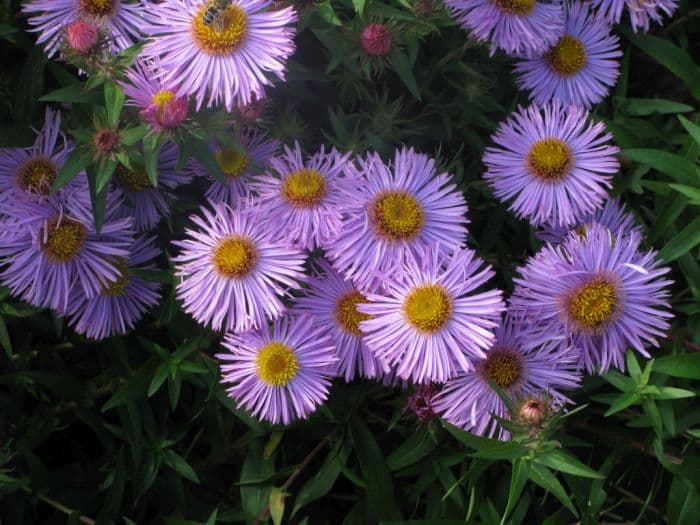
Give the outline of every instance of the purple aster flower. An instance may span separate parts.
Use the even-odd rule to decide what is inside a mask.
[[[538,2],[534,0],[446,0],[446,5],[453,17],[480,42],[491,41],[490,54],[493,55],[499,48],[511,55],[523,55],[528,56],[534,53],[540,54],[556,43],[564,31],[564,9],[562,3],[558,1],[552,3]]]
[[[506,318],[505,323],[496,330],[496,341],[483,358],[479,359],[474,368],[446,383],[434,403],[436,409],[447,421],[472,433],[491,437],[495,434],[501,439],[508,439],[509,433],[501,428],[495,416],[506,419],[511,416],[503,401],[488,381],[490,380],[501,388],[512,400],[546,391],[555,407],[571,401],[560,390],[577,389],[581,378],[578,366],[578,354],[572,349],[548,342],[541,346],[532,346],[526,326]]]
[[[126,196],[124,210],[127,215],[135,217],[135,226],[138,231],[152,230],[169,211],[169,202],[175,198],[174,190],[179,186],[191,182],[193,176],[177,171],[176,167],[178,158],[178,146],[173,143],[167,143],[160,151],[158,166],[158,187],[153,187],[144,166],[133,162],[130,170],[121,164],[116,167],[114,179],[115,187],[122,191]]]
[[[201,207],[202,217],[194,215],[191,219],[198,229],[186,229],[187,239],[173,243],[182,250],[173,260],[176,264],[176,274],[180,279],[177,285],[177,297],[183,302],[184,310],[202,324],[209,325],[214,329],[239,332],[265,325],[267,319],[276,319],[286,310],[279,297],[286,295],[289,288],[298,288],[300,281],[304,280],[303,267],[306,257],[299,251],[272,240],[269,232],[262,225],[260,210],[254,207],[233,211],[225,205],[212,203],[213,212]]]
[[[663,338],[669,326],[668,286],[673,282],[662,277],[669,272],[669,267],[662,267],[654,252],[638,252],[640,237],[632,232],[624,236],[610,232],[607,228],[593,223],[584,236],[570,236],[565,243],[558,246],[547,245],[520,270],[520,277],[515,279],[516,287],[511,300],[512,309],[519,311],[526,320],[537,320],[539,330],[530,336],[540,341],[557,340],[578,350],[581,363],[589,373],[607,371],[611,365],[624,370],[624,355],[629,346],[647,358],[645,343],[658,346],[657,336]]]
[[[286,60],[294,51],[293,37],[296,30],[290,25],[297,20],[293,7],[277,10],[269,10],[272,4],[271,0],[237,0],[226,7],[215,21],[207,26],[203,17],[212,4],[195,0],[166,0],[160,4],[151,22],[144,24],[143,31],[152,38],[141,53],[144,58],[160,59],[163,80],[166,84],[179,83],[181,94],[193,95],[198,110],[205,101],[208,108],[223,101],[226,111],[231,111],[238,102],[245,104],[252,100],[253,94],[262,99],[264,85],[272,85],[266,74],[271,73],[283,81]]]
[[[120,274],[114,258],[127,256],[129,247],[133,241],[132,219],[115,219],[113,213],[108,212],[99,236],[95,231],[91,210],[75,199],[63,205],[51,200],[38,202],[28,202],[11,210],[13,217],[5,225],[9,229],[0,241],[0,259],[3,265],[0,280],[13,293],[35,306],[52,308],[61,313],[67,308],[70,290],[78,287],[86,297],[93,297],[108,283],[119,278]],[[117,210],[119,205],[110,198],[107,210]]]
[[[139,3],[131,3],[121,0],[31,0],[23,5],[22,11],[30,16],[28,21],[32,31],[40,33],[36,44],[43,44],[48,56],[52,57],[57,51],[63,36],[64,28],[76,20],[83,19],[93,21],[106,28],[110,35],[113,49],[117,51],[128,48],[140,39],[139,27],[143,24],[143,9]]]
[[[278,423],[288,424],[294,420],[305,418],[327,399],[331,379],[334,374],[336,359],[334,346],[329,336],[321,326],[315,326],[311,317],[305,316],[298,318],[285,317],[274,322],[271,327],[264,325],[262,329],[237,335],[227,334],[223,345],[228,352],[216,355],[221,361],[222,383],[232,385],[227,390],[228,395],[258,419]]]
[[[304,160],[298,141],[293,149],[286,147],[284,156],[270,158],[271,171],[276,172],[277,176],[269,174],[263,175],[254,186],[261,207],[270,210],[269,219],[271,228],[278,232],[278,236],[298,248],[312,250],[319,247],[324,247],[336,239],[342,230],[343,206],[348,194],[361,182],[356,170],[348,160],[350,153],[342,155],[333,148],[328,154],[322,145],[318,153]]]
[[[672,16],[678,6],[678,0],[592,0],[592,3],[601,15],[611,24],[616,24],[620,22],[625,6],[628,9],[632,28],[635,32],[641,27],[645,33],[649,30],[650,22],[653,21],[661,25],[663,21],[663,15]]]
[[[613,138],[602,123],[589,123],[587,110],[581,108],[551,103],[541,108],[535,105],[519,110],[500,125],[493,137],[496,146],[487,148],[483,160],[488,169],[484,177],[494,189],[495,195],[502,201],[513,200],[509,209],[521,218],[526,218],[534,225],[568,226],[576,223],[601,207],[611,186],[612,175],[620,168],[615,155],[620,149],[609,143]]]
[[[223,145],[211,144],[211,148],[226,178],[225,183],[210,175],[208,170],[196,160],[191,160],[187,166],[187,170],[197,176],[207,177],[211,183],[205,194],[206,198],[211,201],[224,203],[235,209],[251,196],[250,182],[255,175],[269,166],[271,157],[276,154],[280,146],[280,142],[273,139],[268,139],[266,133],[253,130],[243,130],[239,128],[230,144]]]
[[[310,281],[308,291],[295,302],[295,311],[313,315],[315,326],[322,327],[324,333],[329,334],[338,351],[338,376],[344,376],[347,383],[356,378],[378,378],[390,371],[388,366],[380,361],[369,351],[360,331],[360,322],[371,318],[366,314],[360,313],[357,308],[357,304],[367,302],[366,297],[349,282],[344,280],[324,259],[317,262],[324,274]]]
[[[0,148],[0,201],[4,207],[22,203],[15,201],[40,200],[49,195],[50,189],[66,159],[73,149],[60,130],[61,113],[47,108],[45,115],[44,127],[38,133],[33,146],[28,148]],[[86,197],[84,201],[89,202],[87,191],[87,180],[82,173],[53,195],[53,199],[63,202],[69,195]]]
[[[604,19],[589,9],[588,5],[576,1],[569,5],[564,35],[551,47],[540,55],[523,59],[516,65],[515,70],[519,73],[518,84],[523,88],[531,90],[531,98],[541,106],[554,99],[563,103],[589,107],[606,97],[611,86],[615,84],[619,75],[619,59],[622,55],[618,37],[611,33],[611,28]]]
[[[360,322],[360,328],[364,334],[367,345],[376,357],[395,369],[398,377],[415,383],[442,382],[473,368],[473,360],[484,356],[484,350],[490,347],[494,338],[493,330],[497,325],[504,306],[501,290],[474,291],[493,277],[494,272],[477,257],[472,250],[462,249],[447,255],[431,248],[418,255],[416,259],[408,258],[401,269],[396,271],[394,277],[385,281],[385,287],[381,293],[366,293],[368,303],[356,306],[361,313],[369,314],[372,318]]]
[[[113,259],[120,275],[117,279],[104,285],[98,293],[87,299],[80,289],[74,288],[71,292],[68,306],[66,311],[69,318],[69,323],[77,333],[84,334],[89,338],[99,340],[118,334],[123,334],[131,330],[136,322],[142,318],[146,311],[156,304],[160,297],[158,291],[160,284],[147,281],[137,275],[134,271],[154,269],[152,261],[160,252],[153,244],[154,238],[139,237],[130,247],[128,257]]]
[[[343,233],[328,249],[328,254],[335,268],[359,287],[365,289],[378,287],[384,278],[389,278],[402,263],[420,250],[429,247],[437,247],[445,253],[464,245],[467,233],[466,202],[463,195],[450,181],[447,173],[436,174],[435,162],[427,156],[406,148],[396,151],[393,164],[385,165],[376,153],[368,154],[366,159],[358,159],[365,181],[346,197]]]
[[[642,231],[641,227],[635,223],[634,215],[626,209],[625,205],[621,202],[619,198],[610,198],[601,209],[588,215],[583,219],[574,227],[554,227],[545,225],[543,229],[537,233],[537,237],[546,242],[557,244],[564,241],[570,233],[584,236],[593,223],[598,224],[603,226],[613,233],[620,235],[625,235],[632,234],[641,235]]]
[[[125,72],[128,81],[120,83],[127,97],[126,105],[139,108],[139,115],[154,131],[174,130],[187,118],[188,110],[188,97],[177,95],[177,88],[163,84],[155,75],[156,68],[142,61],[137,61],[132,67]]]

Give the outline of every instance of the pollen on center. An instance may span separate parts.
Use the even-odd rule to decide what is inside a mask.
[[[402,191],[389,191],[378,195],[369,206],[369,214],[378,235],[391,240],[411,240],[419,234],[425,221],[425,211],[417,199],[409,193]]]
[[[258,258],[256,246],[250,238],[240,235],[232,235],[221,240],[213,250],[212,259],[213,266],[218,274],[224,277],[234,279],[240,279],[248,275],[254,268]]]
[[[259,349],[256,359],[256,371],[259,378],[263,381],[272,386],[284,386],[295,377],[300,367],[298,360],[292,348],[285,344],[277,341],[272,341]]]
[[[206,3],[198,10],[194,17],[192,25],[192,32],[195,41],[202,51],[211,55],[225,55],[230,54],[238,49],[242,43],[246,33],[247,25],[247,16],[245,10],[239,5],[230,4],[220,15],[222,18],[220,26],[216,23],[208,25],[204,23],[204,15],[211,3]]]
[[[433,333],[444,327],[450,319],[452,312],[452,299],[449,293],[442,285],[436,284],[417,286],[408,294],[404,300],[403,307],[404,312],[409,323],[420,331],[428,333]]]
[[[494,0],[494,5],[504,12],[512,15],[523,16],[529,15],[533,11],[535,4],[535,0]]]
[[[250,158],[244,153],[232,148],[225,148],[219,150],[214,154],[217,162],[227,178],[231,180],[237,179],[243,176],[250,165]]]
[[[48,259],[56,263],[64,263],[72,261],[80,252],[84,247],[87,236],[87,230],[83,225],[70,219],[56,217],[47,223],[45,235],[45,241],[43,245],[43,250]]]
[[[355,289],[353,289],[338,297],[334,314],[335,319],[339,326],[347,333],[357,336],[361,335],[360,322],[371,319],[370,315],[357,311],[358,304],[367,302],[366,297]]]
[[[122,257],[115,259],[114,264],[118,273],[116,280],[109,282],[103,285],[101,292],[102,295],[110,297],[115,297],[123,295],[130,281],[128,263],[126,259]]]
[[[571,151],[567,143],[557,138],[547,138],[535,142],[532,146],[526,158],[526,161],[530,169],[535,176],[546,182],[557,182],[568,176],[571,170],[572,160]]]
[[[489,351],[486,359],[481,366],[482,373],[489,377],[501,388],[508,388],[517,382],[522,374],[523,365],[521,356],[516,352],[508,348],[502,347],[496,347]]]
[[[572,320],[579,328],[593,330],[598,328],[613,316],[618,306],[618,296],[616,288],[612,282],[606,277],[596,277],[582,284],[575,289],[568,300],[568,311]]]
[[[564,77],[569,77],[579,72],[585,65],[587,61],[586,51],[582,42],[577,38],[571,35],[565,35],[553,46],[549,49],[545,55],[545,60],[553,71]]]
[[[308,168],[302,168],[291,173],[284,179],[281,189],[281,196],[291,204],[297,207],[309,208],[318,205],[323,199],[327,193],[327,184],[325,179],[321,173],[314,169]]]
[[[35,157],[27,160],[17,169],[17,182],[25,191],[45,195],[49,193],[51,186],[56,179],[58,172],[56,167],[50,159],[43,157]]]

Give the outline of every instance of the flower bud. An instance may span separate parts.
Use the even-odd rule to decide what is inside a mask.
[[[176,96],[174,92],[167,90],[162,90],[155,94],[152,99],[152,104],[147,108],[141,111],[141,117],[155,125],[167,128],[173,128],[178,126],[186,119],[188,112],[188,100],[186,96]]]
[[[548,407],[546,403],[543,399],[535,398],[529,398],[521,404],[518,415],[520,420],[527,425],[533,427],[541,425],[547,415]]]
[[[362,48],[368,55],[377,56],[382,56],[386,55],[390,52],[392,44],[392,38],[388,28],[384,24],[368,24],[363,30],[360,37]]]
[[[71,50],[79,54],[84,55],[88,54],[97,44],[99,39],[99,35],[98,28],[93,24],[84,20],[79,19],[68,25],[65,30],[65,39],[66,43]]]
[[[108,154],[114,151],[118,143],[118,136],[114,130],[99,130],[95,135],[93,140],[95,148],[101,153]]]
[[[436,418],[438,415],[434,410],[433,403],[434,397],[438,392],[438,387],[431,385],[417,385],[414,392],[408,399],[408,408],[414,412],[419,420],[424,421]]]

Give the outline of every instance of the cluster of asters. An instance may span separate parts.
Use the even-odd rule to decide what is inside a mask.
[[[626,4],[636,29],[676,7],[674,2],[597,1],[592,4],[524,1],[447,0],[448,5],[475,36],[517,57],[521,85],[530,90],[534,106],[520,109],[499,127],[484,157],[487,181],[517,216],[531,221],[547,245],[521,267],[507,305],[500,291],[488,285],[495,272],[467,247],[467,205],[464,196],[430,157],[403,147],[388,161],[371,152],[358,157],[323,148],[308,157],[297,144],[286,148],[256,129],[237,128],[227,143],[211,142],[212,152],[225,177],[214,180],[204,166],[191,159],[182,171],[177,170],[178,147],[170,142],[160,151],[158,187],[152,186],[143,166],[118,167],[113,178],[101,232],[94,230],[87,177],[82,173],[55,192],[50,191],[72,146],[60,135],[60,116],[50,112],[33,148],[4,150],[0,155],[2,217],[0,282],[31,304],[54,309],[79,331],[96,340],[126,331],[158,300],[158,285],[143,278],[159,253],[148,233],[167,213],[177,187],[196,178],[207,183],[206,201],[175,247],[176,294],[185,311],[202,325],[223,332],[222,379],[234,399],[260,419],[283,424],[307,416],[326,400],[333,377],[414,384],[423,397],[412,401],[423,415],[438,413],[455,424],[479,434],[506,436],[493,416],[509,416],[494,386],[516,399],[548,399],[557,407],[569,401],[564,391],[577,387],[581,375],[624,366],[623,355],[629,346],[644,355],[668,327],[667,269],[640,247],[642,236],[631,215],[607,193],[618,166],[615,147],[602,124],[589,122],[587,108],[603,99],[618,77],[620,49],[607,21],[618,21]],[[23,6],[48,53],[109,54],[148,38],[138,61],[125,75],[123,90],[154,132],[168,132],[183,124],[190,110],[221,105],[228,111],[263,99],[271,76],[283,79],[286,60],[293,51],[295,11],[261,0],[238,0],[219,10],[215,25],[204,16],[213,4],[194,0],[130,3],[115,0],[32,0]]]

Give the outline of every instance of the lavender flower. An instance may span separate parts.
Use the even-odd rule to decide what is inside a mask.
[[[500,427],[495,416],[505,419],[518,414],[509,414],[506,405],[488,381],[493,381],[514,401],[520,397],[534,395],[545,390],[556,407],[570,401],[560,390],[578,388],[580,379],[577,353],[570,348],[562,347],[550,342],[540,346],[531,346],[526,326],[506,318],[505,323],[496,330],[496,341],[483,358],[478,360],[474,369],[462,374],[446,383],[434,402],[435,408],[447,421],[477,435],[497,436],[501,439],[508,439],[509,433]]]
[[[385,165],[376,153],[358,160],[366,182],[358,185],[356,191],[347,197],[342,235],[328,249],[328,254],[335,268],[362,289],[377,288],[385,279],[389,279],[404,261],[422,249],[438,246],[444,253],[464,245],[467,233],[466,204],[463,194],[450,182],[447,173],[437,174],[434,161],[425,155],[415,153],[413,149],[401,149],[396,152],[393,164]]]
[[[123,334],[131,330],[136,322],[142,318],[146,311],[156,304],[161,296],[158,292],[159,284],[147,281],[135,274],[134,270],[146,270],[155,268],[151,261],[161,252],[153,246],[154,238],[139,237],[131,246],[127,258],[118,258],[113,261],[119,273],[118,278],[104,285],[98,293],[90,298],[86,298],[82,291],[76,288],[71,291],[69,302],[66,310],[69,317],[69,323],[77,333],[84,334],[89,338],[98,340],[119,334]]]
[[[191,182],[192,176],[176,170],[178,155],[178,147],[173,143],[167,143],[160,151],[157,169],[158,173],[158,187],[153,186],[143,165],[134,163],[130,170],[121,164],[116,167],[114,179],[115,186],[125,194],[126,198],[125,210],[127,214],[135,218],[135,226],[138,231],[145,231],[153,229],[163,217],[169,213],[169,202],[175,198],[174,190],[179,186]]]
[[[314,325],[323,328],[323,333],[329,334],[338,354],[338,375],[343,376],[348,383],[357,378],[378,378],[389,371],[388,366],[376,358],[368,349],[360,330],[360,323],[371,316],[358,311],[358,304],[367,302],[366,297],[349,282],[345,280],[324,260],[320,260],[318,264],[323,273],[310,281],[308,291],[296,301],[294,311],[311,314],[314,319]]]
[[[279,140],[269,139],[265,133],[252,130],[243,130],[239,129],[233,137],[231,144],[211,144],[211,148],[221,169],[224,173],[226,180],[222,181],[210,175],[207,169],[195,160],[189,162],[186,169],[194,175],[208,178],[211,183],[205,194],[206,198],[212,201],[224,203],[236,209],[247,199],[251,196],[251,181],[257,172],[267,169],[271,159],[276,153],[280,146]]]
[[[520,269],[520,277],[514,279],[516,287],[511,300],[512,308],[517,311],[528,321],[537,321],[538,330],[529,337],[536,341],[559,340],[561,345],[572,346],[579,352],[581,365],[590,373],[607,371],[611,365],[624,370],[624,354],[629,346],[648,358],[645,344],[658,345],[657,337],[663,337],[669,325],[668,287],[672,282],[663,278],[670,268],[661,266],[654,252],[638,252],[640,238],[638,234],[618,235],[595,223],[587,231],[585,236],[570,236],[566,242],[558,246],[548,245]]]
[[[409,258],[391,280],[386,280],[384,292],[366,294],[369,303],[356,306],[360,312],[370,315],[370,319],[360,322],[360,328],[365,335],[367,345],[377,358],[388,363],[395,370],[398,377],[418,383],[441,382],[472,369],[474,359],[484,357],[484,350],[490,347],[494,338],[493,330],[498,324],[499,315],[504,309],[501,290],[491,290],[475,293],[477,289],[495,274],[470,250],[462,249],[447,255],[435,250],[426,250],[414,259]]]
[[[580,108],[552,103],[541,108],[537,106],[521,108],[498,128],[492,138],[497,146],[487,148],[483,160],[488,169],[484,176],[494,189],[495,195],[503,201],[513,199],[510,209],[519,217],[526,218],[535,225],[545,224],[557,227],[572,225],[593,213],[603,205],[613,175],[620,167],[615,155],[620,149],[609,143],[612,138],[602,123],[588,123],[588,111]]]
[[[210,4],[196,0],[166,0],[158,5],[157,14],[141,28],[151,39],[141,54],[146,59],[160,59],[163,82],[169,85],[175,83],[180,85],[180,93],[195,96],[197,110],[206,102],[207,108],[223,102],[227,111],[231,111],[237,102],[249,103],[254,95],[259,99],[263,97],[263,86],[272,84],[265,75],[270,72],[283,81],[286,60],[294,51],[294,28],[290,26],[297,18],[293,7],[276,10],[267,10],[273,3],[269,0],[237,0],[228,6],[222,16],[222,28],[217,28],[217,23],[205,24],[202,17]]]
[[[140,37],[139,29],[142,24],[143,10],[141,4],[128,2],[121,0],[30,0],[23,5],[22,11],[30,16],[28,22],[31,27],[30,31],[40,33],[36,44],[43,44],[48,56],[52,57],[57,51],[63,36],[64,28],[76,20],[83,19],[95,22],[107,30],[111,38],[113,50],[118,51],[132,46]]]
[[[192,216],[191,220],[198,229],[186,229],[186,240],[173,242],[182,250],[174,259],[176,274],[180,279],[176,287],[177,297],[183,302],[184,310],[193,316],[197,321],[214,329],[238,332],[261,327],[266,323],[266,319],[276,319],[286,310],[279,297],[287,294],[287,288],[297,288],[304,278],[303,269],[305,258],[301,252],[272,240],[269,232],[261,226],[262,220],[259,209],[251,208],[233,211],[225,205],[212,203],[213,212],[201,207],[201,216]]]
[[[615,24],[619,23],[622,17],[624,9],[627,8],[629,12],[630,21],[632,28],[635,32],[640,28],[645,32],[649,31],[651,21],[655,22],[661,25],[663,20],[663,14],[671,17],[678,7],[678,0],[592,0],[592,4],[605,19],[610,23]]]
[[[259,197],[260,207],[269,210],[269,226],[278,232],[278,236],[297,248],[310,250],[326,246],[338,237],[342,228],[344,202],[349,192],[362,183],[357,176],[349,176],[357,172],[348,160],[350,153],[342,155],[334,149],[327,153],[322,145],[319,152],[304,160],[298,141],[293,149],[286,147],[284,156],[270,158],[270,167],[278,176],[266,174],[253,186]]]
[[[222,383],[231,385],[227,390],[228,395],[258,419],[278,423],[288,424],[296,419],[304,419],[326,400],[336,363],[335,350],[329,337],[320,326],[314,326],[312,319],[307,316],[297,319],[283,318],[274,322],[271,327],[264,326],[261,330],[237,335],[228,334],[223,344],[227,352],[216,356],[221,360]]]
[[[622,55],[618,38],[611,33],[611,27],[586,4],[576,1],[569,5],[564,35],[551,47],[540,55],[523,59],[514,67],[519,76],[517,80],[520,87],[531,90],[531,98],[541,106],[552,100],[557,100],[565,104],[579,105],[589,107],[605,98],[619,76],[619,59]]]
[[[563,35],[564,27],[564,9],[562,3],[558,1],[552,3],[538,2],[534,0],[446,0],[445,4],[463,28],[470,31],[479,42],[491,41],[490,54],[494,55],[498,48],[511,55],[523,55],[528,56],[534,53],[543,53]]]

